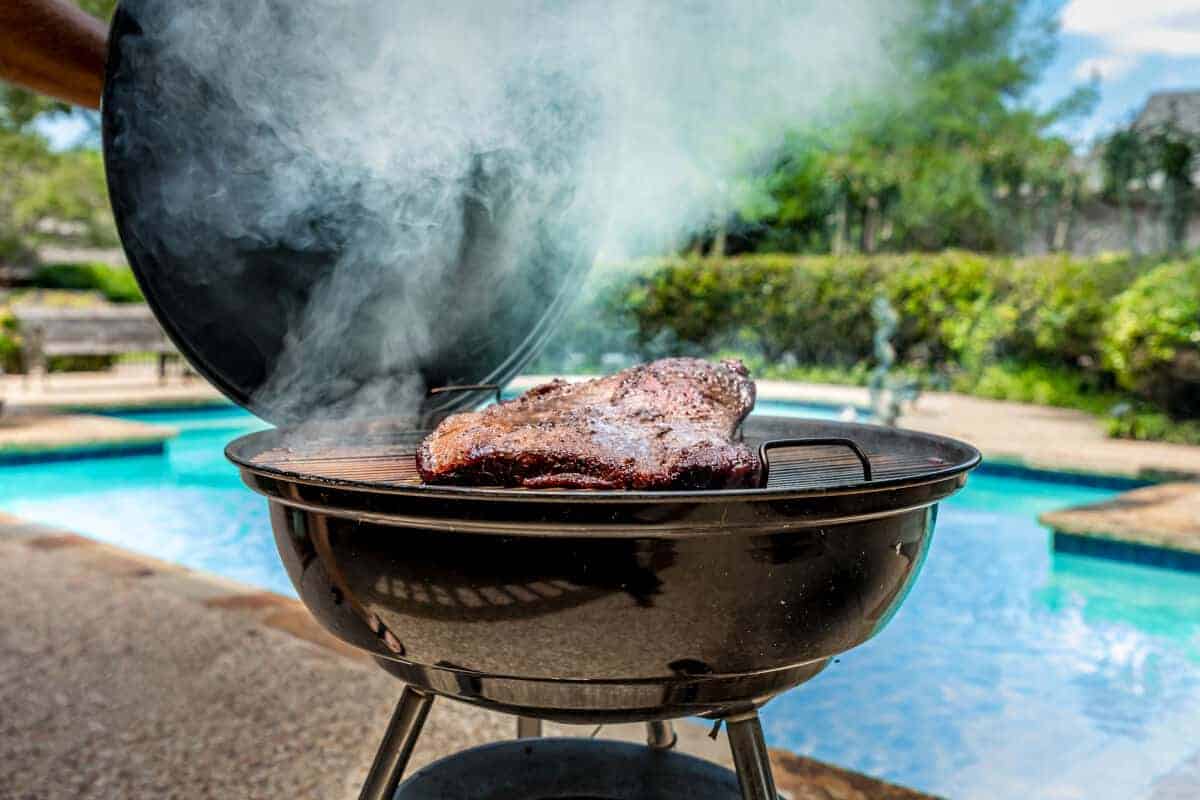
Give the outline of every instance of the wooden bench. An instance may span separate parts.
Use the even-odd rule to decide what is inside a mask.
[[[137,353],[149,353],[158,355],[159,382],[166,382],[166,361],[178,353],[148,308],[140,305],[121,306],[111,305],[99,307],[65,308],[41,306],[19,306],[13,309],[20,333],[27,376],[35,372],[45,376],[49,358],[59,356],[118,356]]]

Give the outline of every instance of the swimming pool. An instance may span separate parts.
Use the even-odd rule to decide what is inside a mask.
[[[925,790],[957,798],[1150,798],[1154,782],[1200,748],[1200,576],[1054,554],[1035,516],[1046,509],[1110,497],[1111,489],[984,473],[974,476],[966,490],[942,506],[937,533],[922,577],[888,629],[873,641],[843,656],[812,682],[777,699],[763,710],[769,743]],[[292,595],[270,537],[265,501],[245,489],[220,453],[229,439],[263,425],[238,408],[128,415],[182,429],[164,454],[0,467],[0,510],[89,534],[136,550]],[[837,416],[837,408],[817,409],[810,415]]]

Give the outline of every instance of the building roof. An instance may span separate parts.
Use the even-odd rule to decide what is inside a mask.
[[[1200,135],[1200,89],[1193,90],[1157,92],[1150,97],[1135,121],[1133,127],[1144,130],[1154,128],[1170,123],[1189,133]]]

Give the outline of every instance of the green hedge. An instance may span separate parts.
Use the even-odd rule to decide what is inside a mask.
[[[17,323],[15,318],[9,310],[0,305],[0,372],[18,372],[22,369],[21,358],[21,345],[17,329]]]
[[[1104,326],[1103,354],[1106,366],[1112,369],[1123,386],[1148,398],[1174,415],[1200,416],[1200,258],[1187,262],[1170,263],[1159,266],[1138,279],[1114,301],[1112,314]]]
[[[1108,432],[1112,437],[1150,441],[1161,441],[1178,444],[1200,445],[1200,420],[1174,420],[1164,413],[1132,411],[1113,415],[1108,421]]]
[[[983,395],[1067,405],[1091,404],[1091,408],[1120,399],[1117,382],[1178,416],[1200,416],[1200,401],[1193,390],[1180,390],[1164,405],[1163,381],[1176,385],[1200,364],[1196,356],[1198,261],[1143,265],[1122,257],[1076,259],[1063,256],[1012,259],[948,252],[934,255],[847,257],[752,256],[727,259],[662,259],[598,268],[579,308],[539,366],[543,369],[604,369],[669,353],[740,353],[756,364],[761,374],[807,373],[828,368],[862,376],[873,358],[871,301],[882,292],[900,313],[901,323],[894,340],[901,369],[941,378],[944,384]],[[1134,324],[1157,314],[1160,322]]]
[[[143,302],[144,298],[129,267],[121,267],[98,263],[64,263],[44,266],[38,269],[31,284],[37,288],[99,291],[108,300],[115,303]]]

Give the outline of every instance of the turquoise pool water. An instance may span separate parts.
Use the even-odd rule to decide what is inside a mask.
[[[1043,510],[1110,497],[1113,490],[981,473],[962,494],[942,505],[938,529],[922,578],[888,629],[867,645],[844,655],[813,681],[773,701],[763,712],[769,743],[952,798],[1150,799],[1154,782],[1200,748],[1200,576],[1052,554],[1047,533],[1034,520]],[[245,489],[220,453],[231,438],[263,426],[240,409],[220,409],[129,416],[182,428],[163,455],[0,466],[0,510],[79,531],[137,550],[288,594],[293,592],[276,558],[263,500]],[[838,416],[838,409],[807,409],[810,415]]]

